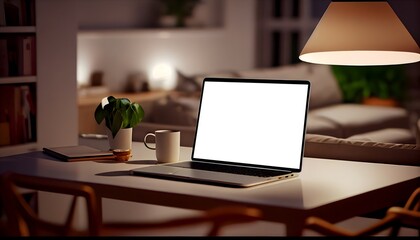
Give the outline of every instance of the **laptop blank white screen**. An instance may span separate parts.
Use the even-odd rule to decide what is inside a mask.
[[[276,81],[250,82],[206,81],[204,83],[193,155],[193,159],[201,159],[250,164],[295,169],[300,169],[303,150],[303,144],[305,129],[309,84],[300,84],[280,83]]]

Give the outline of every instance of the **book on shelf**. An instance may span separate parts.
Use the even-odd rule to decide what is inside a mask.
[[[19,69],[20,67],[20,74],[24,76],[34,75],[36,74],[36,70],[35,61],[36,61],[35,54],[35,37],[33,36],[23,36],[20,42],[22,48],[20,58],[21,63]]]
[[[22,24],[21,11],[20,13],[21,5],[21,1],[19,0],[8,0],[4,1],[4,6],[6,25],[9,26],[21,26]]]
[[[23,142],[32,142],[36,140],[36,110],[34,102],[34,96],[32,95],[32,91],[29,85],[22,85],[17,87],[17,91],[19,92],[20,98],[20,105],[18,108],[19,113],[18,116],[20,120],[18,125],[21,129],[20,133],[20,140]]]
[[[5,0],[0,0],[0,26],[5,26],[6,24],[5,10],[4,8]]]
[[[24,133],[25,132],[24,125],[23,113],[22,104],[22,94],[19,87],[15,86],[17,87],[14,87],[14,107],[13,111],[15,122],[12,122],[13,130],[15,134],[14,138],[15,140],[15,144],[23,143],[25,142]]]
[[[7,92],[12,90],[12,88],[0,85],[0,146],[6,145],[10,145],[11,143],[10,125],[9,108],[8,104],[10,104],[10,102],[6,100],[8,96],[6,96]]]
[[[18,76],[19,72],[19,57],[18,59],[19,54],[19,50],[18,37],[14,36],[6,37],[7,41],[7,46],[8,66],[8,76]]]
[[[9,76],[9,71],[8,58],[7,39],[1,39],[0,37],[0,77],[5,77]]]
[[[0,86],[0,124],[2,122],[1,135],[4,135],[2,142],[8,143],[12,145],[36,141],[36,110],[34,102],[34,96],[29,85],[23,85],[5,84]],[[8,126],[8,130],[6,130],[6,126]]]
[[[29,26],[34,26],[35,24],[35,0],[23,0],[24,2],[24,11],[23,9],[24,14],[23,21],[24,25]]]
[[[4,120],[0,119],[0,146],[9,145],[10,145],[10,132],[9,123]]]
[[[28,85],[22,85],[21,87],[20,85],[21,97],[21,110],[23,122],[22,121],[23,133],[23,141],[26,142],[34,141],[35,139],[35,132],[36,126],[33,124],[37,123],[34,121],[36,112],[31,91]]]
[[[30,34],[20,34],[11,36],[0,37],[0,50],[2,50],[0,53],[0,77],[15,76],[31,76],[36,74],[36,39],[34,35]]]
[[[16,123],[15,116],[14,111],[15,113],[15,99],[14,94],[15,96],[14,86],[12,85],[0,85],[0,106],[1,112],[0,119],[4,119],[5,123],[9,126],[9,134],[8,138],[10,143],[12,145],[17,143],[17,139],[16,136],[17,136],[15,124]],[[1,134],[7,134],[2,132]]]
[[[35,0],[0,0],[1,7],[0,8],[0,27],[2,24],[2,18],[5,20],[3,25],[8,26],[31,26],[35,25]]]

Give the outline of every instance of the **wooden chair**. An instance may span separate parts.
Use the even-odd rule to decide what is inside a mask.
[[[317,217],[309,217],[306,221],[306,229],[310,229],[327,236],[371,236],[381,232],[387,229],[390,229],[389,236],[398,236],[400,229],[402,226],[413,228],[418,230],[420,236],[420,188],[417,188],[409,198],[404,207],[392,207],[388,209],[384,218],[372,225],[356,232],[351,232]]]
[[[208,223],[212,224],[207,236],[214,236],[219,235],[221,230],[228,225],[251,222],[260,219],[260,212],[256,209],[244,207],[231,207],[227,206],[213,209],[206,211],[201,215],[156,222],[126,222],[102,223],[102,212],[100,201],[96,194],[94,189],[85,184],[66,180],[61,180],[30,176],[14,173],[4,173],[1,179],[2,188],[1,191],[3,208],[7,219],[6,223],[7,235],[12,236],[92,236],[112,235],[116,236],[129,230],[144,230],[170,228]],[[22,196],[22,189],[33,189],[31,190],[65,194],[71,196],[72,200],[64,223],[60,224],[49,222],[40,218],[37,213]],[[80,198],[85,200],[87,212],[87,226],[86,230],[75,229],[73,222],[77,203]]]

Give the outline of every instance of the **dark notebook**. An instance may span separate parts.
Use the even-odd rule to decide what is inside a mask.
[[[306,122],[310,91],[310,82],[305,80],[287,80],[216,78],[206,78],[203,82],[202,92],[191,161],[157,165],[133,169],[132,174],[137,175],[237,187],[248,187],[289,178],[297,176],[302,168],[306,127]]]
[[[74,161],[84,161],[95,160],[116,159],[112,152],[108,151],[103,151],[92,147],[81,145],[75,146],[52,147],[43,148],[43,152],[58,159],[71,162]]]

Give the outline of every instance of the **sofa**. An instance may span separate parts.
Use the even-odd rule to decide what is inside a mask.
[[[307,144],[305,152],[305,156],[328,157],[319,153],[325,151],[319,146],[353,145],[361,145],[363,150],[368,145],[375,149],[379,146],[373,143],[383,143],[380,149],[389,148],[398,148],[397,144],[404,145],[402,149],[417,149],[415,126],[410,126],[410,115],[406,109],[399,107],[387,107],[343,102],[340,88],[329,66],[301,63],[293,65],[273,68],[257,69],[230,72],[212,73],[187,77],[179,73],[178,84],[176,91],[165,98],[155,102],[143,121],[133,132],[133,140],[142,141],[145,134],[158,129],[181,129],[181,146],[192,146],[198,110],[201,84],[204,77],[231,77],[277,79],[286,79],[290,80],[303,79],[310,80],[311,88],[309,110],[307,120]],[[419,150],[415,150],[410,156],[420,159]],[[331,154],[331,158],[340,158],[339,154]],[[351,152],[342,154],[350,155],[354,148],[344,149]],[[387,155],[387,149],[380,153]],[[354,153],[354,159],[361,157]],[[387,162],[389,158],[382,161]],[[359,146],[357,151],[361,150]]]

